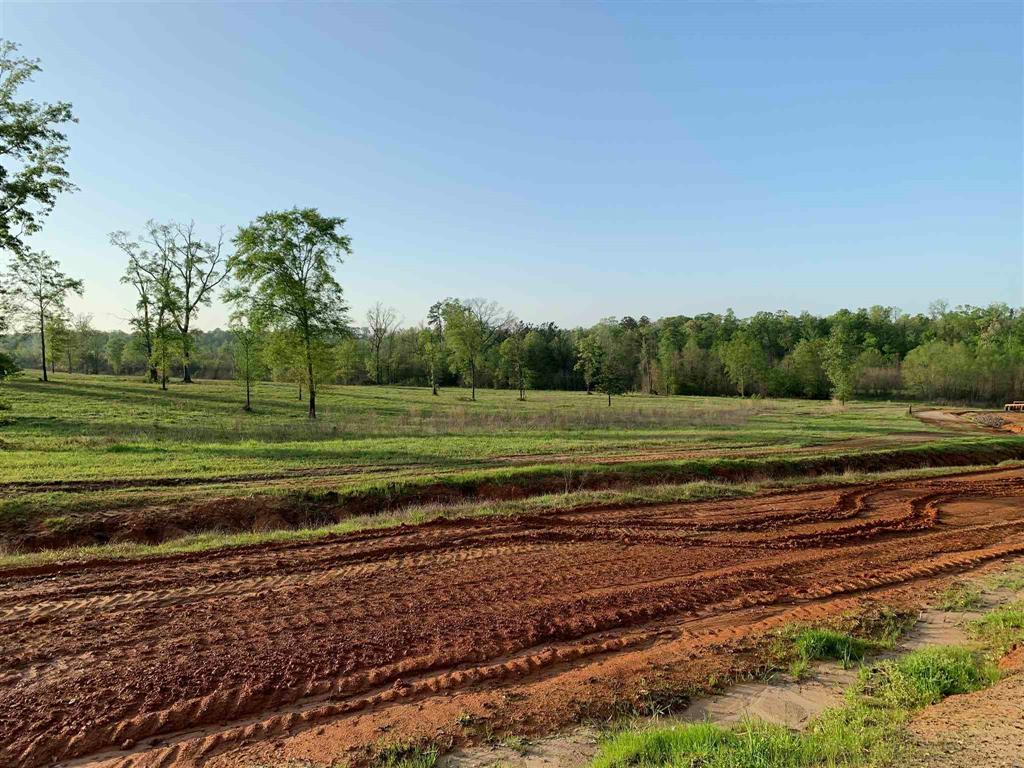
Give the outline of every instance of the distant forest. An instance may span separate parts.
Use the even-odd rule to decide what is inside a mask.
[[[473,373],[477,386],[498,388],[625,391],[667,395],[753,395],[767,397],[902,397],[995,403],[1024,397],[1024,319],[1021,311],[999,303],[985,307],[933,305],[928,313],[909,315],[888,307],[840,311],[827,317],[764,311],[742,320],[731,312],[659,318],[608,318],[589,328],[564,329],[552,324],[524,325],[489,302],[475,301],[486,335]],[[428,321],[417,327],[399,327],[393,311],[378,304],[367,316],[367,325],[337,336],[320,351],[320,381],[344,384],[364,384],[470,386],[470,372],[456,353],[458,342],[444,317],[457,318],[445,309],[475,304],[449,301],[436,304]],[[47,330],[47,366],[51,372],[70,371],[89,374],[148,375],[152,365],[141,334],[94,329],[88,317],[50,319]],[[190,331],[192,376],[224,380],[239,375],[239,338],[232,330]],[[274,340],[272,333],[261,347],[257,379],[299,382],[303,378],[286,353],[287,339]],[[23,368],[40,368],[39,333],[27,332],[0,336],[0,347]],[[180,360],[170,362],[171,374],[182,376]]]

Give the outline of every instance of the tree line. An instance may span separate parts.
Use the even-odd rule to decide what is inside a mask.
[[[890,307],[840,311],[828,316],[763,311],[742,319],[731,311],[690,316],[606,318],[592,326],[568,329],[549,323],[529,324],[485,299],[443,299],[433,303],[419,322],[405,325],[394,309],[378,301],[359,322],[352,320],[332,268],[351,247],[341,218],[324,217],[313,208],[268,213],[238,232],[228,257],[222,232],[208,242],[197,237],[195,225],[149,223],[139,238],[115,231],[110,242],[126,256],[124,281],[135,288],[137,299],[130,332],[95,330],[87,316],[69,317],[65,300],[83,286],[62,273],[54,260],[37,254],[17,260],[5,283],[23,300],[20,314],[35,330],[3,336],[0,347],[17,366],[63,371],[141,375],[165,389],[170,378],[238,378],[246,387],[245,407],[251,407],[254,383],[267,380],[292,382],[315,416],[317,386],[323,383],[424,386],[436,393],[443,387],[465,386],[474,400],[479,387],[513,389],[524,399],[531,388],[601,392],[608,400],[621,393],[830,398],[914,396],[920,398],[994,403],[1024,397],[1024,320],[1020,311],[998,303],[985,307],[932,305],[928,313],[910,315]],[[233,309],[228,329],[204,332],[195,326],[201,309],[211,304],[216,288]]]
[[[18,91],[40,71],[39,61],[19,56],[17,44],[0,39],[0,249],[9,257],[0,278],[0,380],[21,368],[39,367],[43,381],[58,370],[142,375],[164,389],[170,379],[238,377],[245,385],[245,408],[251,408],[255,381],[291,381],[315,418],[317,387],[323,383],[428,385],[435,394],[444,386],[466,386],[475,401],[478,387],[512,388],[525,400],[529,389],[585,390],[611,396],[623,393],[765,396],[809,398],[910,395],[922,398],[994,402],[1024,397],[1024,325],[1020,310],[996,303],[987,307],[933,305],[927,314],[907,315],[892,307],[840,311],[828,316],[765,311],[740,319],[731,311],[690,316],[607,318],[588,328],[563,329],[552,323],[527,324],[487,299],[444,298],[433,303],[419,322],[404,325],[393,308],[377,302],[360,322],[352,319],[334,270],[353,249],[343,219],[308,208],[266,212],[227,238],[223,228],[204,232],[194,223],[149,221],[137,235],[121,229],[110,234],[110,246],[125,259],[122,280],[136,295],[129,332],[95,330],[88,316],[71,317],[68,299],[85,291],[82,281],[65,273],[57,259],[29,246],[61,194],[76,191],[64,166],[70,149],[64,129],[75,120],[70,104],[18,99]],[[229,329],[202,332],[196,324],[217,295],[231,307]]]

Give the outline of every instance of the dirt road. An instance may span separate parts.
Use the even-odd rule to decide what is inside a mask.
[[[548,707],[561,707],[556,692],[601,659],[623,659],[642,651],[647,664],[703,643],[704,633],[738,637],[770,618],[840,609],[847,598],[1024,552],[1024,470],[1014,469],[943,479],[774,495],[751,499],[529,517],[451,521],[347,536],[321,542],[114,564],[94,564],[0,573],[0,766],[38,766],[64,762],[119,765],[249,765],[239,755],[339,738],[339,725],[354,734],[390,711],[414,705],[418,723],[431,723],[431,712],[457,712],[459,697],[480,696],[526,680],[543,678]]]

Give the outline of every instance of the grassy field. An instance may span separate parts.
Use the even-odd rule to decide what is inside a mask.
[[[302,467],[381,464],[443,467],[510,457],[539,458],[553,454],[595,455],[633,452],[753,448],[799,448],[846,440],[935,431],[937,439],[945,435],[908,415],[904,403],[856,403],[843,407],[819,401],[629,396],[616,398],[609,409],[601,397],[574,392],[531,392],[523,403],[510,391],[481,391],[478,402],[471,402],[467,390],[448,389],[436,397],[421,388],[324,386],[318,397],[321,418],[311,423],[293,385],[260,384],[253,413],[242,412],[240,388],[232,382],[205,381],[190,385],[171,385],[167,392],[138,380],[114,377],[61,375],[46,385],[29,373],[4,387],[4,396],[13,408],[5,414],[2,481],[217,476],[268,473]]]
[[[270,497],[304,510],[297,518],[275,501],[273,527],[323,527],[341,520],[438,502],[477,503],[466,513],[495,510],[495,502],[530,497],[567,496],[601,492],[631,498],[625,488],[660,486],[660,498],[691,498],[696,480],[735,483],[828,474],[991,463],[1016,456],[1020,439],[975,433],[951,433],[917,420],[902,403],[858,402],[842,406],[820,401],[641,396],[617,397],[609,408],[604,398],[575,392],[531,392],[523,403],[510,391],[481,390],[475,403],[464,389],[447,389],[436,397],[419,388],[325,386],[318,395],[321,418],[311,423],[293,385],[260,384],[252,413],[243,412],[240,387],[234,382],[204,381],[191,385],[172,384],[167,392],[137,379],[102,376],[60,375],[48,384],[28,372],[2,387],[8,407],[0,416],[0,538],[10,552],[42,548],[118,540],[120,522],[97,532],[94,521],[130,509],[173,518],[168,532],[151,527],[131,541],[156,544],[168,537],[226,527],[234,534],[246,532],[251,521],[234,524],[216,516],[204,527],[197,503]],[[188,506],[191,516],[179,521],[172,513]]]

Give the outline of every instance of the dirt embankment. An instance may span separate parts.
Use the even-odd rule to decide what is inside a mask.
[[[704,676],[724,670],[734,644],[789,620],[814,618],[847,609],[865,595],[1024,552],[1024,470],[1005,470],[962,477],[787,494],[754,499],[576,512],[547,516],[450,521],[357,534],[305,545],[283,545],[146,561],[0,571],[0,764],[27,768],[71,760],[112,766],[241,765],[295,758],[331,760],[350,756],[346,749],[381,739],[450,737],[465,712],[482,712],[495,729],[543,730],[589,714],[605,714],[617,696],[653,669],[669,667]]]
[[[635,486],[706,480],[729,482],[833,474],[854,471],[868,472],[927,467],[983,465],[1024,458],[1024,441],[1011,439],[986,445],[956,446],[913,445],[876,451],[791,456],[727,457],[671,463],[643,462],[635,456],[636,463],[617,462],[583,473],[550,466],[500,477],[450,475],[443,479],[383,481],[366,490],[342,491],[316,486],[340,477],[318,468],[307,475],[290,472],[291,490],[278,488],[276,493],[266,493],[266,478],[236,479],[234,493],[173,504],[149,504],[63,515],[58,526],[48,525],[45,519],[13,518],[0,525],[0,535],[12,550],[27,551],[124,541],[154,543],[204,531],[245,532],[326,525],[360,515],[384,513],[412,505],[517,499],[572,490],[628,489]],[[0,485],[0,492],[29,493],[38,490],[34,484]],[[180,479],[156,479],[153,488],[162,488]],[[82,489],[99,490],[103,483],[94,483]]]

